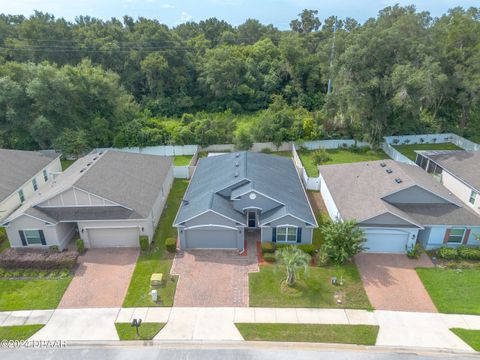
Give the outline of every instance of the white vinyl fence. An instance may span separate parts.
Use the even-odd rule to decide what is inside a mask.
[[[424,144],[447,143],[452,143],[468,151],[480,151],[480,145],[466,139],[456,134],[450,133],[444,133],[442,134],[430,134],[412,135],[390,136],[384,138],[385,141],[382,145],[383,150],[393,159],[397,161],[409,164],[415,164],[415,162],[406,157],[393,147],[396,145]]]

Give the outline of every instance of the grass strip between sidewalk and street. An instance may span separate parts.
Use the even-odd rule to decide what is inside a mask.
[[[129,323],[114,323],[120,340],[152,340],[159,332],[165,325],[165,323],[153,323],[143,322],[139,328],[139,336],[137,336],[136,329]]]
[[[37,325],[31,325],[9,326],[0,326],[0,340],[26,340],[40,330],[44,325],[39,324]]]
[[[475,351],[480,352],[480,330],[473,330],[457,328],[453,328],[451,329],[450,329],[453,333],[459,337],[466,343],[475,350]]]
[[[364,345],[375,345],[379,327],[370,325],[348,325],[326,324],[287,324],[247,323],[235,323],[238,329],[246,341],[269,341],[292,342],[340,343]]]

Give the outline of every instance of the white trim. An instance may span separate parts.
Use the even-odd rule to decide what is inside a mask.
[[[76,186],[72,186],[71,188],[76,189],[80,191],[82,191],[86,193],[90,196],[92,195],[101,199],[105,202],[106,201],[117,205],[121,207],[123,207],[132,211],[134,211],[134,210],[127,206],[116,202],[109,199],[105,198],[101,196],[90,192]],[[62,193],[65,192],[64,190]],[[91,204],[91,199],[90,202]]]
[[[86,226],[81,229],[86,231],[90,230],[103,229],[109,230],[107,229],[138,229],[140,234],[140,226],[136,225],[138,226],[113,226],[109,227],[109,226],[105,227],[103,226],[92,227],[90,226],[88,227]],[[80,231],[81,233],[81,230]]]
[[[238,200],[238,197],[240,197],[246,194],[248,194],[254,192],[265,197],[266,198],[271,200],[281,205],[285,206],[285,204],[276,199],[273,198],[253,188],[243,193],[238,195],[233,199],[231,200]],[[251,180],[247,179],[247,180],[251,182]],[[250,198],[249,200],[251,200]]]
[[[283,218],[287,216],[290,216],[306,224],[311,224],[304,219],[302,219],[290,213],[288,213],[286,214],[281,216],[274,219],[268,219],[262,223],[262,226],[264,226],[263,223],[269,223]],[[318,226],[318,224],[314,225],[306,225],[305,227],[317,228]],[[270,227],[270,225],[265,226],[268,227]],[[315,217],[314,218],[315,220]]]
[[[210,212],[214,213],[220,216],[232,221],[236,223],[240,223],[241,225],[245,226],[247,225],[239,221],[226,216],[215,211],[211,209],[209,209],[196,215],[181,222],[184,223],[200,216]],[[175,223],[174,222],[173,227],[179,227],[180,225],[180,223]],[[177,214],[178,216],[178,213]]]
[[[298,239],[298,226],[294,225],[284,224],[286,225],[279,225],[274,228],[276,228],[275,241],[277,243],[297,243]],[[285,228],[286,230],[285,237],[285,241],[278,241],[278,229],[281,228]],[[295,240],[287,240],[287,239],[289,235],[289,229],[295,229]]]
[[[125,208],[128,210],[132,210],[125,207],[125,206],[114,204],[105,204],[103,205],[44,205],[46,206],[41,205],[37,205],[34,207],[41,208],[80,208],[84,207],[97,208],[116,207],[120,207]]]
[[[378,214],[373,216],[372,217],[361,220],[358,220],[358,224],[362,224],[361,223],[375,218],[376,217],[386,214],[390,214],[393,216],[403,220],[412,225],[418,226],[420,229],[424,229],[425,228],[421,225],[411,221],[403,217],[393,213],[390,211],[388,210],[383,213]],[[396,227],[400,226],[397,224],[391,224],[394,225]],[[384,224],[378,224],[384,226],[386,225]]]
[[[258,228],[259,222],[259,215],[257,209],[251,210],[252,209],[248,209],[246,212],[246,225],[247,229],[254,229]],[[253,212],[255,215],[255,225],[254,227],[250,227],[249,224],[249,214]]]
[[[227,226],[226,225],[210,224],[207,224],[203,225],[197,225],[189,227],[186,227],[182,228],[183,231],[199,229],[210,227],[222,228],[222,229],[238,231],[239,229],[239,228]]]

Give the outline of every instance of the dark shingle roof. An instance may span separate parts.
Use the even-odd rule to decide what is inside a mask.
[[[245,223],[244,215],[234,209],[230,199],[220,195],[224,189],[231,188],[236,195],[251,189],[270,197],[282,204],[284,213],[293,215],[312,225],[317,225],[292,159],[288,158],[258,153],[246,152],[239,152],[200,159],[174,223],[179,224],[204,212],[212,210],[231,218],[240,223]]]
[[[2,171],[0,178],[0,201],[4,200],[8,197],[60,155],[52,155],[31,151],[27,151],[0,149],[0,168]]]

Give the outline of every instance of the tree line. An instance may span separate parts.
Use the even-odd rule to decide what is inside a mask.
[[[378,15],[362,24],[351,18],[341,19],[331,16],[322,21],[316,10],[305,10],[290,23],[290,30],[283,31],[250,18],[237,27],[214,18],[198,22],[189,22],[170,28],[153,19],[125,17],[106,21],[81,15],[73,23],[40,11],[29,17],[0,14],[0,146],[20,149],[57,148],[79,154],[91,147],[156,145],[163,144],[202,144],[234,142],[244,149],[253,141],[271,141],[278,143],[291,140],[348,137],[379,143],[384,135],[449,131],[471,138],[480,135],[480,8],[455,8],[438,18],[432,18],[428,12],[419,12],[412,6],[396,6],[384,8]]]

